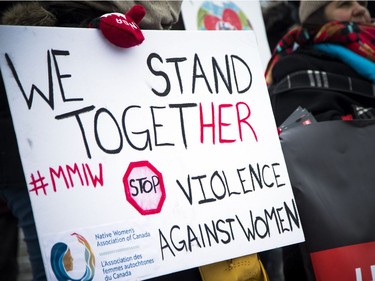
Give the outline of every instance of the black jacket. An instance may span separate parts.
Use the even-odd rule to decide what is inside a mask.
[[[273,69],[272,74],[272,83],[269,87],[270,97],[277,125],[279,125],[299,106],[305,108],[312,113],[318,121],[332,120],[336,120],[353,113],[353,105],[357,105],[365,107],[375,107],[375,103],[372,83],[357,73],[354,69],[342,62],[328,55],[316,50],[309,48],[301,48],[293,53],[280,59]],[[299,76],[295,74],[294,85],[288,88],[289,79],[296,73],[302,73],[306,73]],[[313,81],[315,82],[315,87],[309,84]],[[307,69],[310,73],[306,74]]]
[[[298,49],[293,53],[282,58],[277,62],[272,71],[272,82],[269,86],[270,98],[277,126],[283,123],[296,108],[300,106],[308,110],[318,121],[339,120],[347,116],[351,116],[356,119],[354,107],[359,106],[366,108],[375,108],[375,94],[372,82],[363,77],[348,65],[326,54],[311,48],[307,47]],[[293,245],[283,249],[283,261],[285,281],[304,280],[315,280],[308,252],[305,243],[298,245]],[[315,156],[314,160],[320,157],[313,165],[321,166],[318,161],[324,161],[321,151],[320,143],[315,137],[313,144],[303,146],[294,141],[295,146],[287,151],[285,143],[283,149],[286,160],[292,157],[290,151],[299,151],[299,160],[312,157],[300,147],[309,149],[309,153]],[[305,231],[310,229],[319,228],[312,221],[310,217],[306,217],[301,210],[301,218],[307,226]],[[291,175],[301,171],[298,165],[292,165],[287,161],[287,165]],[[299,195],[298,190],[293,186],[301,182],[291,177],[291,182],[295,194]],[[321,177],[318,169],[310,169],[314,171],[305,177],[310,179],[312,173],[317,178]],[[297,195],[296,199],[297,205],[305,203]],[[310,216],[312,209],[306,208]],[[312,216],[318,216],[314,212]],[[302,259],[304,264],[300,264]],[[280,138],[283,139],[283,133]],[[309,234],[314,233],[312,230]],[[306,239],[307,243],[311,242]]]
[[[7,99],[2,79],[0,79],[0,189],[3,188],[19,186],[25,186],[25,181],[23,173],[22,166],[19,155],[16,137],[14,131],[9,108]]]

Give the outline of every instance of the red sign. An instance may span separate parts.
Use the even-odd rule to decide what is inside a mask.
[[[316,280],[319,281],[331,280],[370,281],[375,280],[375,241],[366,243],[347,246],[311,253],[311,257],[314,269]]]
[[[147,161],[131,162],[128,168],[124,175],[123,181],[127,201],[141,214],[144,215],[159,213],[161,210],[166,197],[165,189],[162,175],[152,164]]]

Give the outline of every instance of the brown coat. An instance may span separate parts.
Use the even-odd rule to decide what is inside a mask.
[[[146,15],[139,25],[141,29],[169,29],[178,21],[181,7],[182,1],[157,1],[49,1],[21,2],[17,2],[5,11],[1,19],[1,24],[12,25],[67,26],[78,26],[85,27],[93,18],[98,17],[106,13],[117,12],[125,14],[133,5],[140,4],[146,9]]]

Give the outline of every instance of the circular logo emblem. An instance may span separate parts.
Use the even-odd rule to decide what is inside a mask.
[[[74,257],[72,256],[72,252],[68,245],[62,242],[59,242],[53,245],[51,252],[50,262],[51,264],[52,270],[56,277],[60,281],[89,281],[93,280],[95,272],[95,257],[91,248],[91,247],[85,238],[81,235],[76,233],[72,233],[71,235],[77,238],[78,242],[84,246],[82,256],[84,256],[85,264],[82,269],[84,272],[81,277],[76,277],[71,274],[75,266]]]

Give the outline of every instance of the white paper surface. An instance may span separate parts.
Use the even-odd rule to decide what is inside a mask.
[[[139,46],[129,49],[120,49],[105,41],[98,30],[83,29],[1,26],[0,31],[0,65],[10,105],[46,268],[50,280],[56,280],[57,275],[83,280],[106,280],[118,278],[122,280],[139,280],[303,241],[303,233],[278,138],[253,31],[226,31],[210,32],[188,31],[144,31],[145,41]]]

